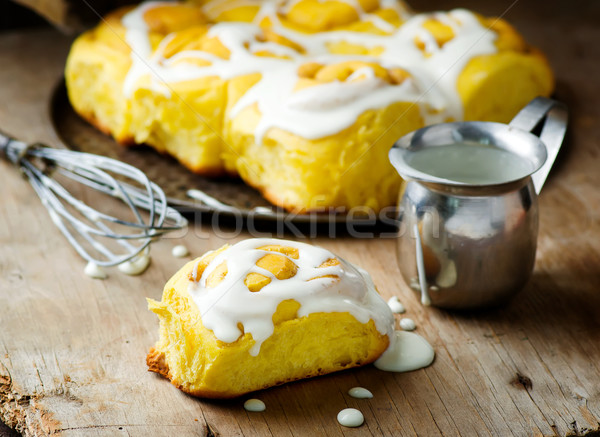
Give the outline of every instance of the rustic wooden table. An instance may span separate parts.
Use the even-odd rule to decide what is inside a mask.
[[[127,277],[115,271],[103,282],[83,275],[84,264],[53,225],[28,183],[8,164],[0,161],[0,419],[27,435],[275,435],[579,435],[600,433],[600,63],[600,8],[597,2],[487,2],[484,6],[473,0],[459,3],[496,16],[508,10],[507,17],[533,42],[547,53],[558,77],[557,97],[568,104],[572,114],[569,137],[540,199],[541,221],[538,256],[534,275],[526,289],[504,308],[479,314],[459,314],[422,307],[401,279],[396,263],[393,239],[320,238],[315,241],[369,270],[384,297],[398,295],[438,355],[433,365],[423,370],[401,374],[384,373],[369,367],[278,387],[256,394],[268,405],[265,413],[246,413],[241,401],[213,402],[188,397],[160,378],[146,371],[145,354],[157,337],[157,320],[146,308],[145,297],[160,298],[162,284],[182,263],[170,254],[173,245],[184,242],[195,256],[228,240],[246,237],[223,229],[217,232],[205,225],[192,226],[187,234],[155,244],[151,268],[141,277]],[[42,140],[58,146],[46,109],[51,91],[60,76],[70,39],[48,29],[5,32],[0,34],[0,129],[25,141]],[[355,406],[364,412],[367,421],[359,429],[340,428],[335,419],[338,410]],[[354,385],[366,386],[375,394],[372,400],[355,400],[345,393]],[[419,9],[450,8],[459,2],[423,1]]]

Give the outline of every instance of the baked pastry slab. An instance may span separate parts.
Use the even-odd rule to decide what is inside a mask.
[[[149,309],[158,315],[160,322],[159,340],[146,357],[149,370],[165,376],[181,390],[195,396],[213,398],[230,398],[287,382],[372,363],[387,349],[393,330],[394,318],[388,306],[378,295],[367,273],[352,266],[324,249],[297,242],[268,239],[252,239],[219,249],[185,265],[166,283],[161,302],[149,300]]]
[[[550,95],[554,88],[553,74],[543,54],[527,44],[514,28],[501,19],[483,17],[463,9],[422,14],[412,13],[404,3],[391,0],[302,0],[246,2],[216,0],[208,2],[172,3],[151,2],[111,14],[97,28],[82,35],[73,45],[65,72],[70,101],[78,113],[123,143],[146,143],[176,158],[193,172],[207,175],[236,174],[275,204],[293,212],[322,211],[341,208],[368,207],[376,212],[396,203],[400,179],[387,160],[387,152],[397,138],[424,125],[449,121],[472,120],[508,122],[533,97]]]

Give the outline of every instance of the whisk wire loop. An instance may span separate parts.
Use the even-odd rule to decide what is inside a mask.
[[[160,187],[148,179],[141,170],[117,160],[97,155],[60,149],[54,149],[38,143],[28,145],[0,133],[0,149],[10,161],[19,167],[48,211],[51,219],[78,253],[86,260],[101,266],[110,266],[122,263],[138,255],[147,248],[154,239],[168,232],[181,229],[188,223],[178,211],[168,206],[166,196]],[[124,219],[98,210],[76,197],[56,179],[56,175],[70,180],[121,201],[127,205],[133,220]],[[117,251],[99,239],[108,239],[123,250]],[[139,210],[145,210],[149,214],[146,221]]]

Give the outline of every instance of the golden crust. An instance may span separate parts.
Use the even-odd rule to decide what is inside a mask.
[[[79,116],[85,120],[101,132],[108,136],[112,134],[110,127],[100,121],[97,117],[95,113],[91,112],[86,112],[80,111]],[[115,138],[118,143],[123,146],[133,146],[138,145],[132,135],[127,137]]]
[[[148,367],[148,371],[156,373],[169,380],[176,387],[185,393],[200,398],[223,399],[230,399],[238,397],[246,393],[239,393],[223,392],[207,389],[190,390],[188,386],[180,384],[172,380],[168,366],[165,360],[165,354],[157,351],[153,348],[151,348],[146,358],[146,362]],[[331,373],[322,369],[318,369],[299,377],[292,377],[283,379],[259,386],[251,391],[257,391],[277,386],[296,381],[325,375]],[[374,356],[368,360],[344,367],[337,370],[344,370],[369,364],[375,361],[377,357]]]
[[[157,373],[166,378],[170,379],[169,369],[165,357],[165,353],[157,350],[153,346],[147,355],[146,359],[146,363],[149,371]]]

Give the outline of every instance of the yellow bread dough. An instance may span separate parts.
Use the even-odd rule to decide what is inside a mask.
[[[133,143],[133,136],[129,127],[131,116],[129,103],[123,95],[122,86],[131,64],[130,57],[130,49],[125,40],[125,29],[121,23],[121,18],[132,8],[123,8],[107,16],[101,24],[76,39],[71,48],[71,54],[68,58],[65,70],[65,77],[69,99],[74,108],[80,115],[105,133],[110,134],[119,142],[124,144]]]
[[[317,261],[315,276],[307,280],[293,282],[292,278],[306,273],[302,261],[306,256],[306,245],[280,240],[247,240],[234,246],[225,246],[185,265],[166,283],[161,302],[148,299],[150,310],[157,314],[160,320],[159,340],[146,357],[149,370],[165,376],[180,389],[194,396],[216,398],[229,398],[290,381],[324,374],[370,363],[380,356],[389,345],[389,335],[393,327],[393,316],[386,304],[377,294],[373,286],[362,279],[363,284],[348,286],[349,277],[345,279],[333,274],[331,269],[341,275],[352,275],[349,265],[323,249],[311,247],[324,261]],[[216,289],[240,260],[231,255],[240,244],[251,245],[241,253],[252,258],[254,251],[258,272],[250,272],[234,279],[242,288],[242,293],[258,298],[257,303],[268,306],[273,300],[262,293],[273,293],[266,287],[283,286],[283,293],[292,292],[299,296],[298,300],[281,297],[275,311],[270,315],[274,330],[259,346],[259,353],[252,352],[257,343],[241,322],[236,323],[241,333],[238,338],[230,342],[220,341],[213,331],[204,326],[211,311],[222,312],[235,324],[235,314],[244,313],[243,299],[251,296],[232,297],[233,305],[224,304],[228,293],[236,293],[229,286],[222,290]],[[338,298],[355,299],[365,309],[378,312],[373,317],[383,322],[383,334],[372,319],[363,324],[348,312],[324,312],[314,311],[302,317],[298,316],[302,301],[307,305],[326,305],[332,294],[339,294]],[[193,294],[211,292],[224,293],[217,296],[217,302],[201,313]],[[219,261],[218,255],[225,256],[224,261]]]
[[[224,173],[221,156],[225,146],[222,139],[223,103],[226,99],[227,82],[214,74],[199,79],[178,81],[168,84],[167,95],[154,89],[149,84],[149,78],[145,77],[146,86],[142,85],[135,90],[131,100],[132,129],[136,143],[145,143],[153,146],[156,150],[175,156],[181,163],[194,172],[209,176],[218,176]],[[200,50],[220,58],[227,59],[229,54],[226,48],[207,35],[209,27],[201,23],[174,33],[165,48],[165,62],[193,62],[199,67],[210,65],[208,61],[201,59],[173,58],[178,53],[186,51]]]
[[[389,162],[387,153],[394,141],[423,123],[419,108],[410,102],[398,102],[384,108],[366,111],[349,127],[336,134],[314,140],[305,139],[278,128],[270,129],[260,145],[254,140],[254,130],[261,116],[256,106],[249,107],[225,125],[226,139],[232,147],[224,152],[225,167],[235,168],[246,182],[259,190],[270,202],[296,212],[321,211],[331,208],[350,208],[364,206],[377,211],[396,202],[401,180]]]
[[[485,18],[464,10],[414,15],[403,2],[289,0],[285,2],[205,1],[151,5],[114,11],[97,27],[81,35],[72,46],[65,74],[70,101],[78,113],[122,144],[146,143],[174,157],[192,171],[209,176],[238,175],[275,204],[296,212],[368,206],[376,212],[396,203],[401,180],[388,161],[387,152],[398,137],[428,124],[447,121],[474,120],[507,122],[536,95],[549,96],[554,88],[554,78],[544,55],[528,45],[514,28],[501,19]],[[315,122],[282,123],[279,116],[312,87],[327,94],[333,83],[339,90],[324,107],[306,101],[298,108],[322,123],[336,119],[334,128],[314,130]],[[348,111],[347,120],[339,122],[338,112],[359,102],[361,112]],[[279,87],[284,98],[275,102],[268,94]],[[372,91],[382,97],[380,104],[366,103]],[[486,50],[476,51],[482,40],[494,40]],[[481,33],[468,33],[476,21]],[[450,71],[452,64],[461,66],[457,74]],[[361,81],[367,85],[359,91]]]

